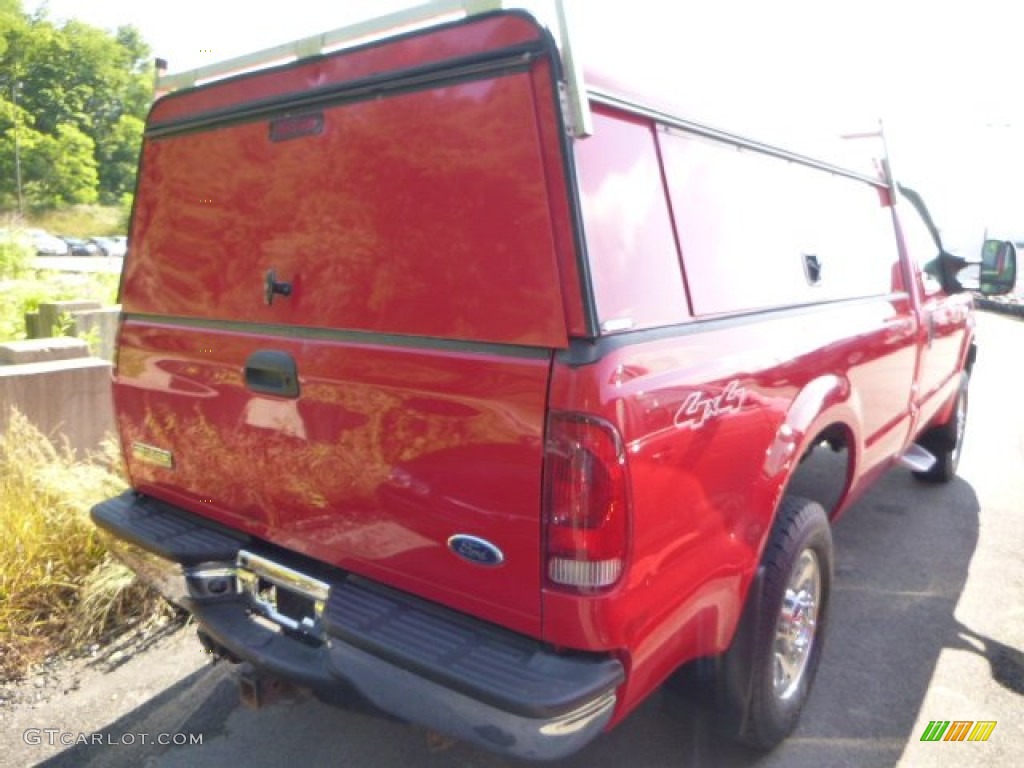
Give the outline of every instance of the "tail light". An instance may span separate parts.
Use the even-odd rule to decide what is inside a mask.
[[[545,451],[545,474],[546,571],[549,584],[582,592],[606,590],[617,582],[624,570],[628,547],[630,514],[625,460],[621,437],[613,426],[600,420],[576,414],[555,413],[550,416]]]

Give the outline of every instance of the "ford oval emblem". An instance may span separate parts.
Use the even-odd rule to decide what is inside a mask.
[[[447,543],[450,550],[459,557],[473,564],[488,567],[495,567],[501,565],[504,561],[504,555],[500,549],[486,540],[471,535],[458,534],[449,538]]]

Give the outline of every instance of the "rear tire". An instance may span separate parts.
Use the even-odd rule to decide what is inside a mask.
[[[751,587],[740,623],[730,648],[720,658],[699,660],[679,671],[675,682],[713,704],[728,735],[746,745],[765,751],[774,748],[794,730],[808,695],[821,655],[833,575],[833,551],[830,525],[824,509],[818,503],[796,497],[787,497],[782,502],[755,581]]]
[[[918,440],[919,444],[935,456],[936,462],[930,470],[923,472],[913,472],[914,477],[922,482],[935,483],[948,483],[956,477],[963,446],[968,406],[968,390],[969,378],[965,371],[962,375],[952,418],[948,423],[930,429]]]

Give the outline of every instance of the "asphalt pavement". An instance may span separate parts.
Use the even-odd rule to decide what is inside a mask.
[[[981,313],[979,319],[980,354],[972,386],[967,438],[959,479],[947,486],[919,485],[905,469],[894,469],[836,525],[837,570],[829,633],[816,683],[796,734],[769,755],[754,755],[718,736],[712,715],[671,692],[658,692],[620,726],[573,757],[551,765],[582,768],[752,766],[802,768],[829,766],[1017,766],[1024,746],[1024,511],[1024,399],[1019,397],[1024,320]],[[9,748],[0,752],[0,764],[92,767],[214,768],[224,766],[403,766],[496,768],[521,764],[389,719],[357,705],[338,709],[300,695],[257,710],[240,707],[234,666],[205,663],[193,638],[180,636],[130,660],[109,676],[8,721],[2,732]],[[988,742],[921,742],[925,729],[934,721],[996,721]],[[101,734],[104,743],[52,746],[24,743],[24,727],[59,729],[63,732]],[[158,734],[179,734],[203,740],[201,745],[164,746],[153,743]]]

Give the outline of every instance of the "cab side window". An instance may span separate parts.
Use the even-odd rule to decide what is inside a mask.
[[[922,281],[925,295],[930,296],[941,292],[942,288],[935,271],[936,261],[940,253],[940,248],[915,207],[907,199],[901,199],[898,209],[899,219],[904,241],[916,273]]]

